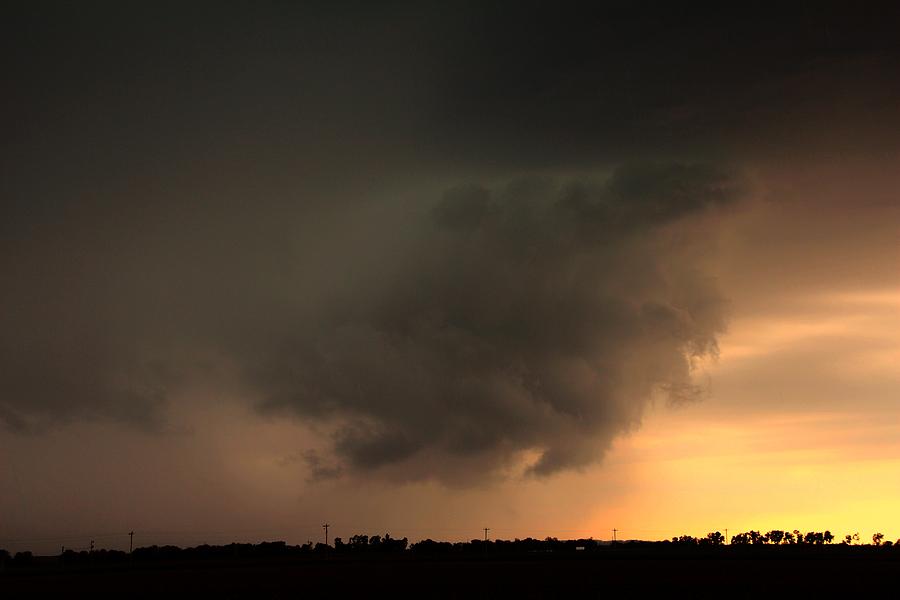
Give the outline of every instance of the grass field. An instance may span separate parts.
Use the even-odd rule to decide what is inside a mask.
[[[726,551],[713,555],[693,556],[647,552],[570,555],[427,557],[416,556],[328,557],[289,557],[171,561],[116,564],[61,565],[52,559],[37,559],[30,567],[8,568],[0,575],[0,595],[4,598],[79,597],[165,598],[172,595],[211,598],[389,597],[520,598],[563,597],[594,598],[617,596],[763,598],[780,597],[805,598],[877,596],[897,598],[900,593],[900,557],[895,553],[873,554],[824,553],[814,556],[779,553],[740,555]]]

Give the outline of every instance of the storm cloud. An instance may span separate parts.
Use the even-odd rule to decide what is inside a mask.
[[[294,335],[286,331],[279,350],[259,362],[244,356],[253,385],[262,393],[264,412],[285,412],[335,422],[334,452],[350,469],[403,473],[403,477],[461,477],[460,471],[477,463],[483,472],[507,467],[528,452],[537,454],[527,470],[540,476],[598,461],[615,436],[636,426],[655,391],[677,402],[697,395],[691,360],[716,354],[716,337],[725,327],[725,303],[713,281],[685,256],[683,242],[663,231],[692,216],[733,202],[745,191],[739,178],[729,171],[706,165],[623,166],[602,182],[521,179],[496,188],[465,186],[449,190],[419,225],[421,234],[406,250],[411,260],[388,281],[332,299],[332,315]]]
[[[9,429],[36,430],[71,419],[114,419],[152,430],[166,428],[166,405],[184,384],[227,376],[238,383],[247,402],[266,415],[291,415],[327,427],[332,443],[314,453],[316,477],[355,472],[462,482],[467,465],[477,462],[487,474],[509,468],[531,452],[530,473],[546,474],[598,461],[614,436],[637,425],[654,392],[678,401],[697,395],[691,375],[691,359],[712,354],[725,323],[725,303],[716,286],[686,250],[699,230],[678,234],[685,222],[733,203],[746,190],[741,178],[723,166],[660,164],[627,165],[591,179],[520,178],[498,186],[459,185],[436,198],[305,212],[291,222],[271,216],[241,219],[240,207],[228,202],[198,221],[174,206],[156,228],[142,220],[120,222],[121,232],[101,234],[87,225],[81,238],[87,258],[48,243],[11,263],[22,285],[8,295],[4,322],[1,418]],[[94,246],[118,249],[108,254]]]
[[[100,2],[75,9],[21,5],[3,22],[9,93],[0,99],[4,120],[1,169],[0,272],[4,280],[0,329],[0,423],[15,432],[38,432],[72,422],[104,420],[156,433],[171,428],[170,409],[192,389],[227,389],[248,407],[249,418],[296,418],[319,427],[328,443],[312,449],[297,441],[313,480],[364,473],[378,477],[469,482],[473,464],[489,475],[515,469],[543,475],[596,463],[616,436],[637,426],[653,397],[683,402],[701,394],[691,364],[713,354],[726,322],[726,297],[706,265],[717,231],[705,218],[734,205],[748,190],[741,169],[797,156],[895,153],[898,87],[897,8],[787,7],[678,7],[665,3],[610,3],[581,9],[530,2],[507,5],[420,3],[353,7],[234,4],[173,10],[164,3],[138,8]]]

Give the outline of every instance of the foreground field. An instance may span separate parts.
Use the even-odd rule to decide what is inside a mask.
[[[66,566],[50,564],[23,569],[8,569],[0,575],[0,596],[6,598],[57,597],[97,597],[162,598],[173,595],[210,598],[393,597],[495,598],[500,597],[534,598],[575,596],[580,598],[653,596],[664,597],[791,598],[876,596],[896,597],[900,590],[900,560],[895,556],[731,556],[724,553],[720,556],[686,556],[614,555],[502,557],[369,557],[358,559],[335,557],[222,560],[166,561],[144,564]]]

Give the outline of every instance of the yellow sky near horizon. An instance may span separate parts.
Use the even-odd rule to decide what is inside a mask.
[[[722,341],[719,361],[705,366],[713,389],[707,402],[675,408],[657,407],[649,413],[640,430],[617,441],[606,464],[629,463],[636,474],[633,492],[616,507],[597,510],[596,529],[615,521],[624,532],[656,531],[658,537],[728,528],[732,532],[754,529],[829,529],[837,535],[858,532],[867,540],[878,530],[891,539],[900,538],[900,476],[900,402],[892,402],[891,392],[900,389],[900,290],[893,288],[817,295],[794,301],[797,314],[753,315],[736,319]],[[765,384],[767,371],[787,360],[795,373],[782,392],[792,397],[779,403],[765,402],[762,410],[742,410],[730,401],[732,396],[753,393],[745,387],[755,380]],[[823,384],[831,386],[835,394],[859,394],[840,403],[801,395],[801,389],[814,389]]]

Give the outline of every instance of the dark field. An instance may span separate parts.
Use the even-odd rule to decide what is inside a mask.
[[[720,552],[718,556],[689,556],[641,554],[595,554],[579,556],[473,557],[322,557],[304,558],[288,557],[230,560],[165,561],[114,565],[58,565],[54,559],[39,559],[28,568],[8,568],[0,576],[0,598],[56,597],[60,598],[85,597],[162,598],[173,595],[210,598],[387,597],[512,597],[531,598],[575,596],[580,598],[656,596],[663,597],[723,597],[727,598],[900,597],[900,559],[894,554],[784,556],[742,555]]]

